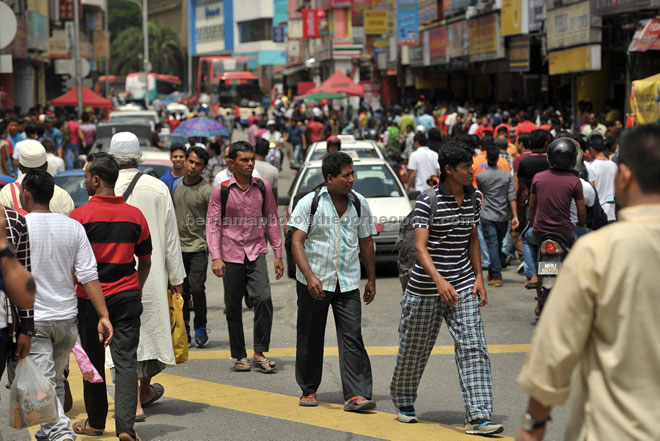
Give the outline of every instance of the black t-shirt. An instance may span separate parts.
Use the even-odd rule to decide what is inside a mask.
[[[517,177],[525,181],[528,187],[530,186],[533,179],[536,174],[550,168],[547,159],[547,155],[544,154],[533,153],[522,159],[518,168]]]

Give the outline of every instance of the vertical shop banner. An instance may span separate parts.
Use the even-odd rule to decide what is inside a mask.
[[[528,72],[530,68],[530,43],[529,36],[516,36],[509,39],[509,47],[508,56],[509,70],[512,72]]]
[[[501,28],[503,36],[509,36],[523,34],[527,34],[529,31],[529,4],[528,0],[502,0],[501,19]]]
[[[387,10],[379,9],[370,9],[364,11],[364,31],[366,35],[380,35],[388,33],[388,15]]]
[[[498,14],[493,14],[473,19],[468,21],[469,49],[470,61],[480,61],[500,58],[504,57],[504,53],[503,40],[500,33],[499,26]]]
[[[420,25],[433,22],[439,19],[438,10],[438,0],[420,0],[418,7],[418,20]]]
[[[456,58],[463,57],[468,55],[468,46],[467,23],[466,21],[459,21],[448,26],[447,37],[447,52],[449,58]]]
[[[400,45],[415,45],[419,44],[418,24],[418,5],[417,0],[397,0],[397,40]]]
[[[60,21],[72,21],[74,18],[74,12],[73,8],[74,4],[74,0],[59,0],[59,17]]]
[[[284,27],[282,26],[274,26],[272,29],[273,36],[272,37],[273,42],[278,43],[283,43],[285,40],[285,36]]]
[[[320,38],[319,15],[319,10],[315,9],[302,9],[303,33],[303,38]]]
[[[430,52],[431,64],[445,64],[447,61],[447,27],[441,25],[440,27],[434,28],[429,31],[430,45]]]

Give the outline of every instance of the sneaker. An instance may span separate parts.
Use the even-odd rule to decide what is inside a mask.
[[[503,285],[503,281],[501,280],[497,280],[493,279],[495,280],[490,280],[488,283],[489,286],[500,287],[504,286]]]
[[[503,426],[499,424],[495,424],[488,420],[478,420],[471,423],[467,423],[465,426],[465,433],[469,435],[489,435],[498,434],[503,432]]]
[[[205,347],[208,342],[208,331],[210,331],[206,328],[199,328],[195,330],[195,344],[198,348],[202,348]]]
[[[415,410],[413,406],[404,406],[397,409],[397,418],[400,422],[407,423],[417,423],[417,419]]]

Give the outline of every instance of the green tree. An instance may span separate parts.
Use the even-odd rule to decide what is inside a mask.
[[[111,41],[115,39],[123,30],[133,27],[137,27],[140,28],[142,24],[142,13],[141,9],[134,1],[126,0],[108,0],[108,26]]]
[[[152,21],[148,23],[149,41],[149,58],[152,65],[151,71],[157,73],[175,75],[181,78],[183,74],[183,68],[185,64],[185,57],[178,36],[174,30],[163,26],[157,21]],[[110,70],[113,75],[125,75],[132,72],[139,72],[143,70],[143,33],[141,27],[130,27],[120,32],[111,42],[111,60]]]

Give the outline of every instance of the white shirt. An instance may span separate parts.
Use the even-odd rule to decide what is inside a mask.
[[[411,154],[408,164],[408,170],[416,170],[415,187],[415,191],[423,191],[431,187],[426,182],[429,177],[437,174],[437,171],[439,167],[438,160],[438,154],[430,149],[426,146],[421,146]]]
[[[47,171],[53,176],[54,176],[65,171],[66,169],[65,163],[63,159],[51,153],[47,153],[47,160],[48,164]]]
[[[265,161],[255,160],[255,167],[254,171],[260,170],[260,174],[265,177],[263,179],[267,181],[271,186],[272,189],[277,189],[278,185],[278,180],[279,172],[278,168]]]
[[[51,212],[63,214],[69,216],[75,207],[72,199],[68,192],[56,185],[54,187],[54,194],[49,204],[49,208]],[[18,207],[22,207],[19,198],[20,189],[13,184],[7,184],[0,191],[0,204],[15,209],[12,196],[12,187],[14,187]],[[20,185],[25,176],[24,174],[19,176],[16,182]]]
[[[225,181],[229,180],[234,175],[227,167],[216,175],[213,182],[213,187],[218,185]],[[264,179],[259,173],[256,168],[253,169],[252,176],[260,179]]]
[[[278,131],[276,131],[272,133],[269,131],[267,131],[262,134],[261,138],[271,142],[271,137],[273,138],[272,142],[279,143],[282,141],[282,134]]]
[[[80,223],[66,216],[56,213],[30,213],[25,216],[30,237],[30,243],[32,275],[37,287],[34,306],[35,321],[45,321],[66,320],[76,317],[78,312],[76,295],[72,269],[75,270],[75,276],[82,285],[98,279],[96,259],[83,227]]]
[[[612,221],[616,220],[615,209],[615,204],[605,204],[604,202],[607,197],[614,194],[614,182],[618,167],[614,162],[608,159],[596,159],[590,163],[586,163],[589,174],[589,178],[593,184],[598,194],[599,199],[604,211],[607,215],[608,221]]]
[[[581,183],[583,188],[584,199],[586,207],[592,207],[595,201],[595,196],[596,194],[594,189],[590,183],[580,178]],[[578,220],[577,215],[577,208],[574,200],[572,200],[570,210],[570,219],[572,224],[577,224]]]

